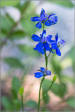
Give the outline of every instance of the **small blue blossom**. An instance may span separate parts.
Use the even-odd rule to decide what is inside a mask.
[[[36,25],[36,27],[40,29],[41,27],[42,29],[42,24],[43,22],[46,26],[50,26],[53,25],[57,23],[58,19],[56,15],[56,14],[53,13],[49,15],[46,14],[44,9],[42,8],[40,15],[40,17],[36,16],[37,17],[31,17],[31,21],[36,22],[37,22]]]
[[[55,50],[57,55],[60,56],[61,56],[61,52],[58,45],[58,32],[55,36],[55,39],[53,43],[51,45],[53,50],[54,49]]]
[[[66,41],[62,39],[58,42],[58,46],[61,47],[61,45],[64,46],[66,42]]]
[[[65,41],[61,39],[59,42],[58,37],[58,32],[55,36],[55,39],[53,40],[48,38],[48,42],[50,43],[51,47],[52,54],[53,53],[55,53],[59,56],[61,56],[61,52],[60,49],[61,45],[64,45],[65,43]]]
[[[36,42],[38,42],[38,45],[37,43],[34,49],[35,51],[36,49],[39,53],[44,54],[45,54],[45,51],[50,51],[49,43],[48,42],[47,38],[51,38],[52,36],[53,35],[48,35],[46,38],[46,30],[43,30],[42,35],[41,33],[40,38],[38,35],[34,34],[32,35],[32,39]]]
[[[34,73],[36,78],[42,78],[40,77],[51,75],[51,71],[47,70],[43,67],[40,67],[40,70],[38,72]]]

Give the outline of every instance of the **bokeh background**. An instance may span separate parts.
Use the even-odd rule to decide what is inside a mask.
[[[2,110],[5,112],[9,110],[13,111],[21,111],[21,103],[20,105],[21,100],[19,96],[19,88],[23,86],[24,88],[24,108],[25,112],[36,112],[37,105],[38,99],[38,94],[40,82],[40,79],[38,79],[34,78],[34,74],[33,74],[40,66],[44,66],[45,65],[44,60],[44,55],[43,57],[37,52],[33,50],[34,44],[34,43],[31,38],[32,34],[35,33],[39,35],[40,34],[42,30],[37,30],[39,29],[35,28],[35,23],[34,23],[29,19],[32,17],[40,14],[41,8],[45,9],[46,13],[50,14],[51,13],[55,13],[58,17],[58,22],[57,24],[50,27],[45,27],[47,30],[47,34],[56,34],[58,31],[59,37],[59,38],[63,39],[67,42],[66,43],[64,47],[63,45],[61,49],[62,55],[61,57],[56,56],[50,57],[48,63],[49,63],[48,67],[52,72],[53,73],[51,77],[48,77],[43,85],[43,86],[47,87],[49,83],[49,79],[52,79],[54,72],[57,76],[57,79],[52,89],[48,93],[46,97],[41,94],[42,99],[41,104],[41,111],[44,112],[48,112],[52,111],[54,112],[58,111],[62,111],[66,112],[69,111],[71,112],[75,110],[75,95],[74,97],[75,91],[75,87],[74,89],[75,83],[75,56],[74,25],[74,10],[75,1],[73,0],[37,0],[39,1],[33,0],[34,1],[30,0],[31,1],[25,0],[0,0],[0,88],[1,92],[0,99],[0,108],[2,112]]]

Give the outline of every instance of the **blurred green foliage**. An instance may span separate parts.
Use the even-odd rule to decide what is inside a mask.
[[[9,64],[10,67],[15,68],[19,68],[24,69],[24,65],[23,64],[19,59],[11,57],[6,57],[8,58],[4,58],[4,61]]]
[[[71,96],[73,97],[69,97],[67,100],[67,104],[72,107],[75,108],[75,96]]]
[[[64,84],[62,84],[54,83],[51,89],[49,89],[50,84],[51,86],[52,81],[50,80],[45,80],[42,85],[42,87],[45,94],[47,90],[48,91],[51,90],[54,94],[60,97],[63,97],[64,96],[66,92],[66,88]],[[60,91],[60,92],[59,93],[59,91]]]
[[[48,0],[51,2],[55,4],[56,4],[69,8],[73,8],[73,4],[71,0]]]
[[[39,55],[37,52],[35,55],[33,48],[33,46],[30,46],[26,44],[16,44],[15,41],[15,40],[17,41],[23,39],[28,38],[29,43],[30,42],[32,33],[36,33],[34,32],[37,31],[37,30],[32,23],[30,19],[30,17],[34,15],[35,13],[35,8],[33,4],[29,1],[23,1],[23,4],[20,4],[22,3],[18,0],[16,1],[12,1],[6,0],[8,1],[2,0],[4,1],[0,1],[1,2],[0,6],[1,4],[1,10],[3,10],[4,14],[1,13],[0,18],[0,48],[4,48],[3,47],[8,45],[8,42],[12,42],[14,44],[12,45],[16,45],[14,47],[17,47],[20,52],[24,57],[24,55],[29,57],[32,58],[30,57],[35,57],[35,59],[39,57]],[[26,71],[25,66],[26,68],[25,64],[22,63],[22,59],[19,58],[18,60],[18,57],[13,57],[14,56],[10,57],[4,57],[3,61],[9,65],[11,70],[12,68],[16,69],[19,68],[23,70],[24,68]],[[6,7],[11,6],[13,6],[13,8],[17,8],[17,9],[20,13],[20,17],[18,21],[15,21],[11,16],[8,12],[7,14],[5,7],[8,6]],[[33,66],[31,65],[30,65],[31,67]],[[34,66],[34,63],[33,64]]]
[[[17,97],[20,95],[20,96],[23,95],[24,91],[24,88],[22,86],[21,80],[17,77],[15,75],[12,80],[11,91],[11,96],[10,97],[2,96],[2,104],[4,108],[4,109],[8,111],[8,110],[14,112],[14,111],[18,111],[21,110],[21,104],[22,102],[21,97]],[[24,107],[37,108],[37,103],[33,100],[28,100],[27,103],[24,99]]]
[[[26,55],[34,57],[39,57],[40,55],[40,54],[36,52],[35,54],[35,51],[34,51],[32,46],[22,45],[19,44],[18,46],[20,50],[24,53],[26,53]]]
[[[0,7],[9,6],[14,6],[20,2],[20,0],[14,0],[16,1],[12,0],[1,0],[0,3]]]
[[[30,100],[26,102],[25,105],[26,107],[37,108],[37,103],[35,101],[31,100]]]
[[[22,100],[18,99],[18,93],[21,86],[21,81],[20,83],[19,77],[18,79],[15,75],[15,77],[13,77],[11,90],[11,94],[10,98],[3,96],[2,99],[2,103],[4,107],[4,109],[8,111],[8,110],[11,111],[15,111],[16,109],[16,111],[19,110],[20,110],[21,106],[21,101]]]

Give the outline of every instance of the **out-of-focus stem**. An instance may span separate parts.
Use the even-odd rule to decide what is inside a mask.
[[[22,112],[24,112],[24,106],[23,99],[23,95],[21,96],[22,104]]]
[[[45,63],[46,69],[47,71],[48,59],[48,58],[46,54],[46,50],[45,52]]]
[[[45,78],[44,76],[41,81],[39,91],[39,95],[38,106],[38,112],[40,112],[40,97],[42,84]]]

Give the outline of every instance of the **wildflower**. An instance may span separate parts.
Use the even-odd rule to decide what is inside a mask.
[[[51,71],[47,70],[43,67],[40,67],[40,70],[38,72],[34,73],[36,78],[42,78],[40,77],[51,75]]]
[[[46,14],[44,9],[42,8],[40,15],[40,17],[36,16],[37,17],[31,17],[31,21],[36,22],[37,22],[36,25],[36,27],[40,29],[41,27],[42,29],[42,24],[43,22],[46,26],[50,26],[53,25],[57,23],[58,19],[56,15],[56,14],[53,13],[49,15]]]
[[[62,40],[58,41],[58,32],[55,36],[55,39],[54,40],[47,38],[48,41],[51,45],[51,49],[52,53],[55,53],[59,56],[61,56],[61,52],[60,49],[61,45],[64,45],[65,41],[61,39]]]
[[[46,30],[43,30],[42,35],[41,33],[40,38],[38,35],[34,34],[33,33],[32,38],[35,42],[39,42],[38,43],[35,47],[34,50],[37,50],[39,53],[44,54],[45,54],[45,51],[50,51],[50,49],[47,39],[46,34]],[[53,35],[48,35],[49,38],[53,37],[51,36]]]

